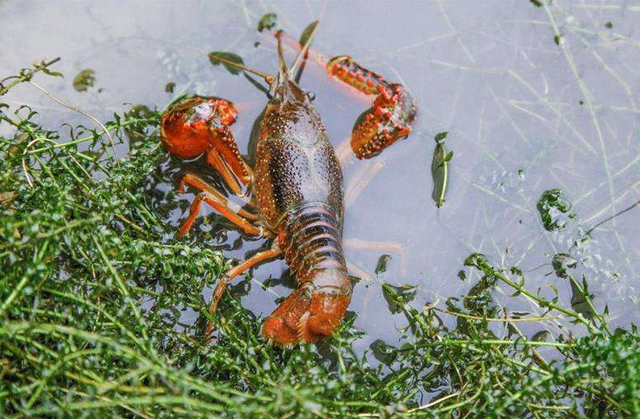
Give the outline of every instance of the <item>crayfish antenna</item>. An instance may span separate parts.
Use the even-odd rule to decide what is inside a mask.
[[[215,57],[215,59],[227,65],[229,65],[250,73],[251,73],[264,79],[267,84],[272,85],[274,81],[274,77],[273,76],[258,70],[254,69],[243,64],[232,61],[225,58],[216,54],[215,55],[211,54]]]
[[[276,32],[277,44],[278,68],[278,74],[276,83],[272,85],[273,95],[275,96],[277,95],[283,98],[289,97],[289,87],[290,75],[289,70],[283,55],[282,44],[282,30]]]
[[[295,77],[296,84],[298,83],[302,75],[305,65],[307,59],[309,54],[309,49],[312,43],[318,28],[320,20],[316,20],[309,25],[313,25],[311,31],[305,40],[305,41],[297,55],[295,60],[290,69],[291,73],[296,73],[296,69],[300,66],[299,70]]]

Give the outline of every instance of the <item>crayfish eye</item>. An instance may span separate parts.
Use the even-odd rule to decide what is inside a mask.
[[[309,282],[304,285],[303,286],[303,296],[306,297],[311,297],[314,293],[315,289],[313,285]]]
[[[192,114],[186,122],[190,124],[194,124],[194,123],[210,119],[213,113],[213,108],[208,102],[204,102],[199,104],[192,109]]]

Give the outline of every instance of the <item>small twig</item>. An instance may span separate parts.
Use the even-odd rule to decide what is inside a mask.
[[[313,41],[320,21],[316,20],[312,30],[306,40],[305,44],[300,46],[301,48],[292,65],[290,69],[290,73],[295,73],[298,66],[302,64],[304,59],[305,63],[308,56],[308,51],[310,46]]]
[[[74,145],[89,141],[95,138],[106,134],[109,131],[102,131],[95,134],[96,135],[91,135],[61,143],[57,142],[53,145],[48,147],[43,147],[31,150],[27,153],[25,150],[25,154],[37,154],[39,153],[53,150],[57,148],[63,148]],[[130,125],[140,122],[142,120],[136,119],[129,119],[117,125],[113,125],[109,130],[113,131],[119,129],[124,128]]]
[[[423,348],[443,346],[455,346],[468,347],[474,345],[504,346],[541,347],[572,348],[576,346],[572,343],[556,342],[521,340],[484,339],[468,339],[450,339],[438,341],[418,343],[408,349],[401,348],[396,351],[399,352],[404,352],[407,350],[412,350],[415,348]],[[511,362],[515,362],[512,359]]]
[[[599,222],[590,229],[585,233],[585,236],[589,236],[591,232],[592,232],[599,227],[605,223],[631,210],[639,205],[640,205],[640,199],[630,206]]]
[[[22,165],[24,174],[27,181],[31,189],[34,186],[29,173],[28,168],[27,160],[24,156],[22,159]],[[35,144],[40,141],[47,141],[55,144],[57,143],[53,140],[45,137],[37,137],[27,144],[27,145],[24,150],[24,154],[26,154],[26,151],[34,144]]]
[[[553,309],[568,316],[573,318],[580,323],[587,327],[590,332],[596,332],[595,326],[593,322],[586,318],[581,314],[573,310],[565,308],[552,301],[549,301],[526,289],[520,284],[512,280],[504,273],[495,269],[485,260],[481,260],[483,259],[465,263],[469,266],[472,266],[478,268],[487,276],[498,279],[532,300],[541,308],[546,308]]]
[[[45,69],[50,66],[57,62],[62,58],[57,57],[47,62],[43,62],[40,64],[35,64],[34,69],[30,69],[25,71],[19,76],[14,76],[8,77],[0,81],[0,96],[5,94],[13,87],[23,82],[30,81],[34,74]],[[2,83],[7,80],[11,79],[14,78],[16,79],[4,87]]]
[[[80,109],[67,104],[63,102],[48,91],[36,83],[32,81],[27,81],[32,85],[43,92],[46,95],[54,101],[65,108],[78,113],[87,117],[99,125],[109,138],[110,142],[113,152],[116,164],[119,165],[119,159],[114,140],[111,134],[107,128],[97,118],[90,114]]]
[[[447,400],[451,398],[456,397],[460,395],[460,391],[455,392],[430,402],[427,404],[418,407],[407,411],[407,413],[412,413],[416,411],[427,409]]]
[[[425,307],[426,309],[432,310],[451,315],[464,318],[475,320],[491,322],[503,322],[507,323],[518,322],[537,322],[556,319],[565,317],[562,315],[555,315],[545,316],[531,317],[513,318],[515,317],[497,318],[485,317],[469,315],[467,314],[454,312],[433,306]]]
[[[274,80],[273,76],[261,71],[254,69],[243,64],[232,61],[225,58],[217,54],[213,54],[213,57],[224,64],[232,66],[244,71],[248,72],[263,78],[270,86]]]
[[[548,368],[548,364],[547,362],[534,347],[530,347],[531,352],[535,362],[541,367],[544,368]],[[524,341],[528,341],[527,336],[523,334],[521,330],[514,324],[509,324]]]

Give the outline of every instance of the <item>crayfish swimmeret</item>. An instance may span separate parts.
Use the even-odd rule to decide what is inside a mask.
[[[233,193],[241,197],[246,190],[249,198],[242,208],[228,200],[226,196],[195,174],[186,174],[178,185],[181,193],[187,184],[200,191],[191,206],[189,215],[178,232],[179,237],[186,234],[194,223],[203,200],[249,235],[275,239],[270,249],[259,253],[228,271],[216,286],[210,307],[212,315],[227,285],[232,279],[258,263],[282,255],[299,285],[298,289],[286,298],[265,321],[261,332],[266,339],[280,346],[288,346],[302,341],[313,342],[331,335],[346,313],[352,291],[342,247],[343,201],[342,169],[318,113],[312,103],[309,95],[292,80],[291,75],[308,51],[308,43],[304,45],[291,69],[287,67],[282,54],[282,35],[277,33],[279,68],[276,78],[234,63],[243,70],[262,76],[269,85],[269,99],[259,123],[259,133],[254,168],[250,167],[239,152],[230,127],[236,120],[237,112],[233,103],[221,98],[195,96],[175,104],[162,115],[162,143],[170,153],[183,158],[193,158],[206,154],[208,164],[217,171]],[[372,157],[397,140],[409,135],[416,112],[416,105],[410,94],[403,86],[386,82],[382,77],[359,66],[349,56],[339,56],[330,60],[325,67],[330,74],[364,93],[378,95],[371,109],[363,114],[353,131],[351,141],[352,148],[358,158]],[[213,325],[209,321],[206,334],[210,335]]]

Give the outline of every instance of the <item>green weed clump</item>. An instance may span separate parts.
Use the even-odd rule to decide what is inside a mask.
[[[208,316],[202,290],[212,286],[227,266],[220,253],[203,245],[180,243],[142,191],[165,155],[158,138],[159,112],[138,107],[112,120],[97,131],[83,127],[52,132],[38,124],[39,114],[25,106],[13,110],[0,99],[0,132],[12,132],[0,138],[0,417],[29,417],[92,418],[119,417],[166,418],[194,417],[263,418],[369,417],[498,418],[619,418],[640,417],[640,343],[636,329],[609,331],[605,314],[595,312],[587,288],[568,278],[591,310],[579,313],[558,296],[548,299],[527,288],[520,270],[497,268],[481,255],[471,255],[459,277],[475,283],[468,295],[447,301],[446,307],[432,306],[418,308],[410,303],[415,293],[400,287],[383,287],[389,308],[407,317],[402,346],[376,341],[366,353],[354,350],[361,336],[350,317],[334,338],[320,344],[281,350],[264,343],[259,336],[260,321],[235,296],[227,296],[216,317],[217,337],[209,346],[202,343],[201,323],[180,320],[186,310]],[[536,309],[535,313],[512,313],[494,303],[496,288],[513,291],[512,299],[523,299]],[[542,332],[529,337],[521,331],[522,322],[538,323]],[[111,141],[129,145],[126,157],[114,156]],[[575,337],[562,326],[571,322],[578,324],[583,337]],[[34,71],[23,71],[16,81],[28,84]]]

